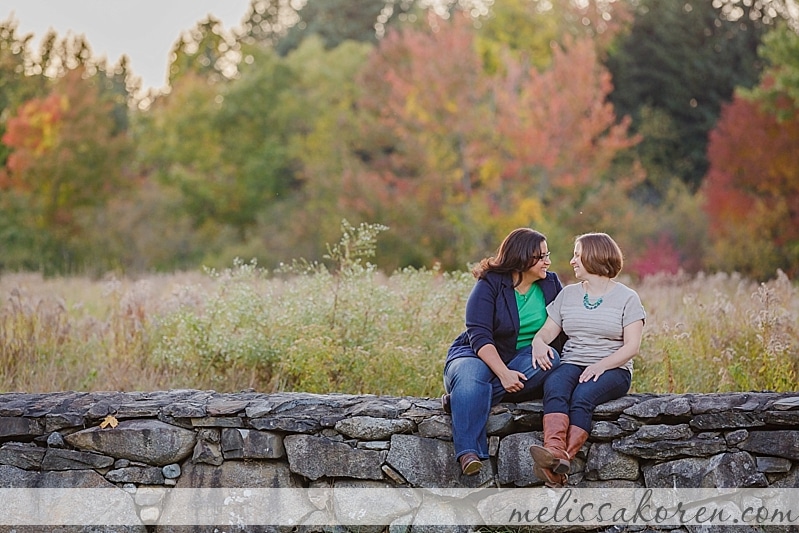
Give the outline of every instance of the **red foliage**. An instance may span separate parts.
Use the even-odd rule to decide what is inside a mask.
[[[679,270],[682,263],[678,252],[671,239],[668,235],[663,234],[656,240],[648,240],[644,249],[638,252],[638,256],[627,262],[624,269],[640,277],[661,273],[676,274]]]
[[[763,225],[768,228],[776,245],[782,245],[799,241],[799,139],[799,115],[788,121],[778,121],[775,116],[764,112],[756,102],[737,98],[724,108],[716,128],[711,132],[708,153],[710,168],[704,184],[706,199],[705,208],[709,218],[711,234],[716,237],[731,236],[739,226]],[[788,217],[775,222],[767,220],[771,213],[782,212]]]

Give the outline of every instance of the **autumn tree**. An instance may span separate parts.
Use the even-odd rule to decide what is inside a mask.
[[[726,270],[733,269],[761,279],[773,276],[779,267],[792,277],[799,273],[799,173],[799,119],[796,115],[790,120],[778,121],[775,115],[765,112],[757,103],[738,97],[723,112],[717,128],[711,133],[708,154],[711,167],[705,182],[706,208],[711,222],[711,236],[713,240],[713,254],[710,259],[713,267]]]
[[[130,148],[126,133],[119,128],[113,117],[113,103],[103,98],[95,80],[86,76],[83,67],[72,70],[56,81],[48,96],[27,101],[8,122],[8,126],[2,140],[12,151],[7,160],[3,188],[24,196],[34,227],[51,235],[59,250],[49,250],[57,257],[62,269],[73,269],[81,259],[76,254],[84,228],[81,221],[86,209],[100,206],[127,185],[125,170]]]
[[[492,246],[500,236],[519,225],[554,226],[567,221],[573,230],[579,222],[558,214],[571,213],[592,201],[592,192],[607,189],[629,205],[627,193],[638,177],[631,169],[614,168],[616,157],[636,142],[626,132],[627,122],[619,122],[607,98],[611,88],[609,75],[599,61],[595,44],[586,39],[555,49],[551,66],[540,71],[523,61],[506,56],[496,75],[487,74],[475,45],[475,32],[467,19],[455,17],[451,22],[433,18],[430,31],[406,30],[387,35],[363,72],[364,95],[362,105],[377,117],[365,139],[364,158],[369,161],[368,180],[390,208],[391,217],[380,219],[407,238],[406,250],[416,246],[420,257],[440,259],[446,266],[458,268]]]
[[[389,33],[372,55],[362,74],[363,98],[359,104],[373,120],[364,122],[363,142],[354,148],[368,164],[367,175],[360,178],[383,206],[379,220],[393,229],[398,249],[404,249],[404,258],[411,263],[427,262],[434,257],[451,266],[461,266],[487,238],[484,228],[475,227],[472,216],[486,205],[474,195],[483,195],[478,186],[492,168],[483,164],[490,154],[494,136],[489,87],[474,41],[474,33],[467,18],[459,15],[450,22],[431,15],[432,28],[425,31],[407,28]]]
[[[761,53],[769,64],[759,85],[751,91],[742,90],[724,111],[716,129],[711,133],[708,152],[710,167],[705,184],[706,208],[711,224],[713,251],[710,261],[715,268],[732,268],[761,279],[773,276],[778,268],[793,276],[799,272],[799,156],[799,75],[796,59],[799,55],[799,37],[785,25],[779,25],[765,38]]]
[[[30,49],[30,42],[32,35],[20,35],[17,21],[11,18],[5,21],[0,22],[0,117],[7,117],[13,114],[21,103],[37,96],[41,96],[45,90],[45,80],[43,76],[32,76],[26,75],[28,70],[36,64],[35,58]],[[0,165],[4,164],[9,152],[8,146],[0,144]],[[5,131],[6,120],[0,120],[0,138]]]

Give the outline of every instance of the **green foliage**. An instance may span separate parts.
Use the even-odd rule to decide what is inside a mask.
[[[705,153],[708,132],[712,129],[719,115],[722,104],[730,99],[736,87],[751,87],[756,83],[760,66],[756,51],[764,28],[761,23],[743,17],[736,21],[724,20],[713,2],[677,2],[657,0],[643,0],[638,3],[633,24],[628,34],[620,38],[607,62],[613,76],[614,88],[611,99],[620,116],[631,115],[635,132],[643,131],[647,119],[642,110],[656,111],[669,117],[674,134],[667,138],[646,137],[639,147],[642,155],[654,152],[665,155],[659,161],[650,156],[642,158],[644,163],[656,173],[680,177],[694,190],[698,188],[707,168]]]
[[[237,262],[232,269],[210,274],[215,281],[213,292],[204,296],[202,310],[185,306],[161,320],[154,356],[164,367],[192,369],[190,374],[210,381],[211,386],[219,387],[249,379],[248,386],[259,385],[273,390],[334,391],[368,393],[412,394],[422,390],[433,390],[440,382],[440,356],[456,332],[452,327],[462,310],[452,306],[453,301],[463,304],[472,282],[467,276],[445,274],[438,270],[405,270],[387,278],[361,259],[374,254],[377,234],[387,228],[370,223],[354,227],[344,221],[342,225],[343,236],[337,245],[329,247],[329,259],[336,264],[336,272],[301,260],[280,270],[278,279],[268,278],[266,271],[252,263]]]
[[[176,84],[184,77],[190,74],[204,79],[211,83],[218,83],[234,75],[236,69],[235,46],[231,36],[227,35],[222,27],[221,22],[212,16],[208,16],[205,20],[198,22],[195,28],[181,36],[172,49],[170,53],[171,60],[168,79],[170,85]]]
[[[799,34],[794,30],[789,28],[787,24],[783,23],[776,26],[764,36],[762,45],[759,49],[759,54],[767,63],[761,82],[758,86],[750,90],[742,89],[739,93],[745,97],[762,103],[769,113],[776,115],[781,121],[793,119],[799,112]]]

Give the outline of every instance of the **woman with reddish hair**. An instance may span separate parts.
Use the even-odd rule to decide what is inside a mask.
[[[534,337],[532,344],[533,358],[537,361],[552,357],[549,343],[564,332],[568,338],[560,354],[561,366],[546,374],[544,386],[543,446],[532,446],[529,451],[534,459],[534,473],[550,487],[560,487],[565,484],[570,468],[570,461],[580,449],[590,434],[594,409],[597,405],[624,396],[630,388],[632,375],[632,359],[639,351],[646,315],[637,292],[615,280],[623,267],[623,255],[615,241],[605,233],[587,233],[576,238],[573,257],[570,263],[579,282],[565,287],[547,307],[548,319]]]

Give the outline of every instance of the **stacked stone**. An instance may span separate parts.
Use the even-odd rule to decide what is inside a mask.
[[[467,487],[527,487],[541,484],[533,475],[529,446],[541,443],[542,403],[501,404],[493,409],[488,428],[491,459],[477,476],[463,477],[453,455],[450,420],[443,412],[438,399],[363,395],[286,393],[262,394],[251,391],[236,393],[189,390],[153,392],[68,392],[37,394],[11,393],[0,395],[0,488],[17,487],[90,488],[119,487],[134,493],[142,523],[154,523],[158,517],[158,493],[147,490],[156,487],[195,488],[199,487],[306,488],[329,486],[450,488]],[[799,487],[799,393],[750,393],[666,395],[632,394],[597,407],[592,435],[574,462],[568,484],[578,487],[636,488]]]

